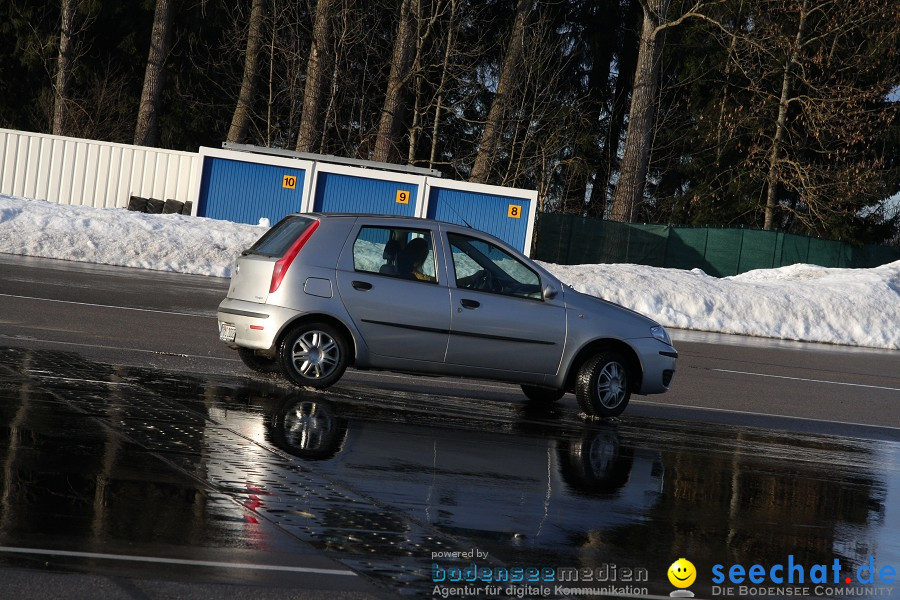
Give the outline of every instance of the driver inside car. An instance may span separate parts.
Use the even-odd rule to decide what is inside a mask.
[[[437,278],[423,273],[423,266],[429,254],[429,247],[427,241],[423,238],[413,238],[399,253],[397,259],[397,268],[398,274],[402,277],[424,281],[435,282]]]

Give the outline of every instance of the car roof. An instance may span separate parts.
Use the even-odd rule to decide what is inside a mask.
[[[484,231],[475,228],[470,225],[419,217],[399,215],[388,215],[373,213],[332,213],[310,212],[308,213],[294,213],[288,216],[300,216],[313,217],[326,220],[351,218],[356,219],[360,218],[383,219],[402,221],[406,221],[412,223],[428,223],[445,225],[458,231],[465,231],[485,236],[522,254],[522,252],[496,236]]]
[[[329,218],[347,218],[370,217],[383,218],[406,219],[423,219],[418,217],[403,215],[396,215],[372,213],[333,212],[309,212],[307,213],[293,213],[299,215],[308,215]]]
[[[402,215],[391,215],[372,213],[334,213],[310,212],[308,213],[293,213],[292,216],[313,216],[317,218],[331,219],[350,218],[370,218],[398,220],[404,220],[422,222],[440,223],[460,227],[466,227],[471,228],[471,226],[428,218]]]

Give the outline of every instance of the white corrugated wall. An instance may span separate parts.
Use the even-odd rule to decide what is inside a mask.
[[[192,199],[192,186],[199,163],[198,154],[90,140],[0,129],[0,193],[67,204],[92,206],[99,208],[126,207],[131,195],[162,200],[173,199],[184,202]]]

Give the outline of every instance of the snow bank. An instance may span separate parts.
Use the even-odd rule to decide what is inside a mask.
[[[214,276],[229,277],[236,256],[255,241],[265,230],[260,227],[174,214],[154,215],[129,211],[123,208],[97,209],[90,207],[63,205],[37,200],[29,200],[0,195],[0,252],[5,253]]]
[[[578,291],[605,298],[647,315],[669,327],[774,338],[862,346],[900,349],[900,261],[872,269],[839,269],[800,264],[775,269],[757,270],[731,277],[718,278],[707,275],[700,269],[689,271],[620,264],[563,266],[547,264],[547,268]]]
[[[874,269],[830,269],[809,265],[795,265],[777,269],[759,270],[721,279],[707,275],[698,269],[691,271],[622,264],[562,266],[547,263],[545,267],[577,290],[616,302],[647,315],[669,327],[784,339],[900,349],[900,261]],[[0,252],[223,277],[230,276],[235,258],[265,231],[262,227],[177,215],[149,215],[124,210],[61,205],[0,195]]]

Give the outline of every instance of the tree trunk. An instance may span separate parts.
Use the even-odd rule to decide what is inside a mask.
[[[502,121],[508,101],[508,97],[515,85],[523,52],[525,28],[528,18],[533,8],[533,0],[519,0],[511,35],[494,98],[486,120],[478,153],[469,178],[470,182],[484,183],[488,180],[491,167],[502,130]]]
[[[596,0],[586,3],[576,17],[594,26],[589,30],[584,32],[585,44],[590,53],[590,69],[586,71],[587,85],[582,112],[586,125],[592,135],[577,135],[573,153],[574,161],[560,170],[566,182],[565,189],[561,194],[561,207],[563,212],[575,212],[581,214],[590,209],[587,193],[591,180],[590,165],[601,162],[597,149],[595,131],[599,134],[603,116],[608,110],[610,73],[616,51],[617,32],[621,27],[620,0]]]
[[[405,107],[404,96],[405,86],[409,78],[414,47],[413,40],[415,29],[411,21],[411,2],[416,0],[403,0],[400,10],[400,19],[396,34],[390,72],[372,160],[384,162],[399,162],[401,157],[399,149],[399,143],[404,131],[402,113]]]
[[[415,36],[415,52],[411,70],[415,78],[411,124],[409,128],[409,140],[407,156],[407,164],[414,165],[416,160],[416,153],[421,125],[421,111],[423,84],[424,77],[421,71],[421,63],[423,51],[423,47],[427,37],[422,31],[423,22],[421,0],[414,0]]]
[[[767,176],[767,190],[764,223],[764,230],[774,230],[775,213],[777,208],[778,167],[779,157],[784,139],[787,120],[788,102],[792,77],[792,66],[797,60],[805,34],[808,5],[808,1],[804,0],[800,9],[800,19],[793,47],[789,56],[785,61],[778,114],[775,125],[775,133],[773,137],[769,160],[769,168]]]
[[[628,96],[632,90],[639,48],[639,39],[636,27],[641,16],[640,4],[638,0],[630,0],[625,10],[622,43],[618,56],[618,69],[613,94],[613,101],[606,138],[604,142],[601,158],[601,163],[596,173],[590,197],[589,212],[592,216],[602,217],[606,211],[611,179],[617,163],[621,136],[624,125]]]
[[[55,135],[64,135],[66,131],[68,111],[69,90],[73,67],[73,35],[75,16],[78,0],[61,0],[61,22],[59,50],[54,88],[54,102],[51,129],[51,133]]]
[[[450,11],[449,20],[450,26],[447,33],[447,42],[445,47],[442,61],[440,82],[436,91],[436,103],[434,120],[432,130],[431,148],[429,155],[429,168],[434,169],[437,157],[438,144],[444,97],[446,90],[451,55],[455,48],[455,36],[457,29],[457,21],[456,17],[458,5],[458,0],[450,0]]]
[[[624,152],[610,217],[614,221],[626,222],[633,218],[635,209],[643,198],[650,152],[652,134],[656,113],[656,98],[662,50],[662,32],[657,29],[668,8],[668,0],[648,0],[642,4],[644,11],[642,28]]]
[[[442,61],[440,82],[436,91],[436,103],[434,120],[432,130],[431,146],[429,156],[429,168],[434,169],[436,160],[441,119],[443,107],[443,99],[447,82],[451,54],[454,49],[454,44],[456,28],[456,16],[458,4],[458,0],[450,0],[450,12],[449,19],[450,27],[447,33],[447,43],[445,47]]]
[[[325,88],[329,71],[327,50],[331,36],[331,27],[335,5],[340,0],[318,0],[316,7],[316,15],[312,34],[311,47],[307,65],[306,79],[300,125],[296,146],[298,152],[312,152],[318,142],[321,125],[320,119]]]
[[[252,4],[245,55],[245,61],[243,77],[237,103],[226,139],[230,142],[244,142],[247,136],[247,132],[251,116],[253,100],[256,94],[256,84],[260,53],[262,46],[262,29],[266,11],[266,0],[253,0]]]
[[[277,35],[277,29],[273,21],[270,31],[268,60],[269,64],[267,106],[266,129],[266,147],[272,147],[273,114],[275,99],[275,83],[274,79],[275,71],[274,67],[275,59],[275,43]]]
[[[151,40],[136,127],[135,131],[134,144],[150,146],[156,145],[158,138],[158,120],[159,106],[164,75],[164,65],[168,55],[172,24],[172,6],[173,0],[157,0],[156,5],[151,35]]]

